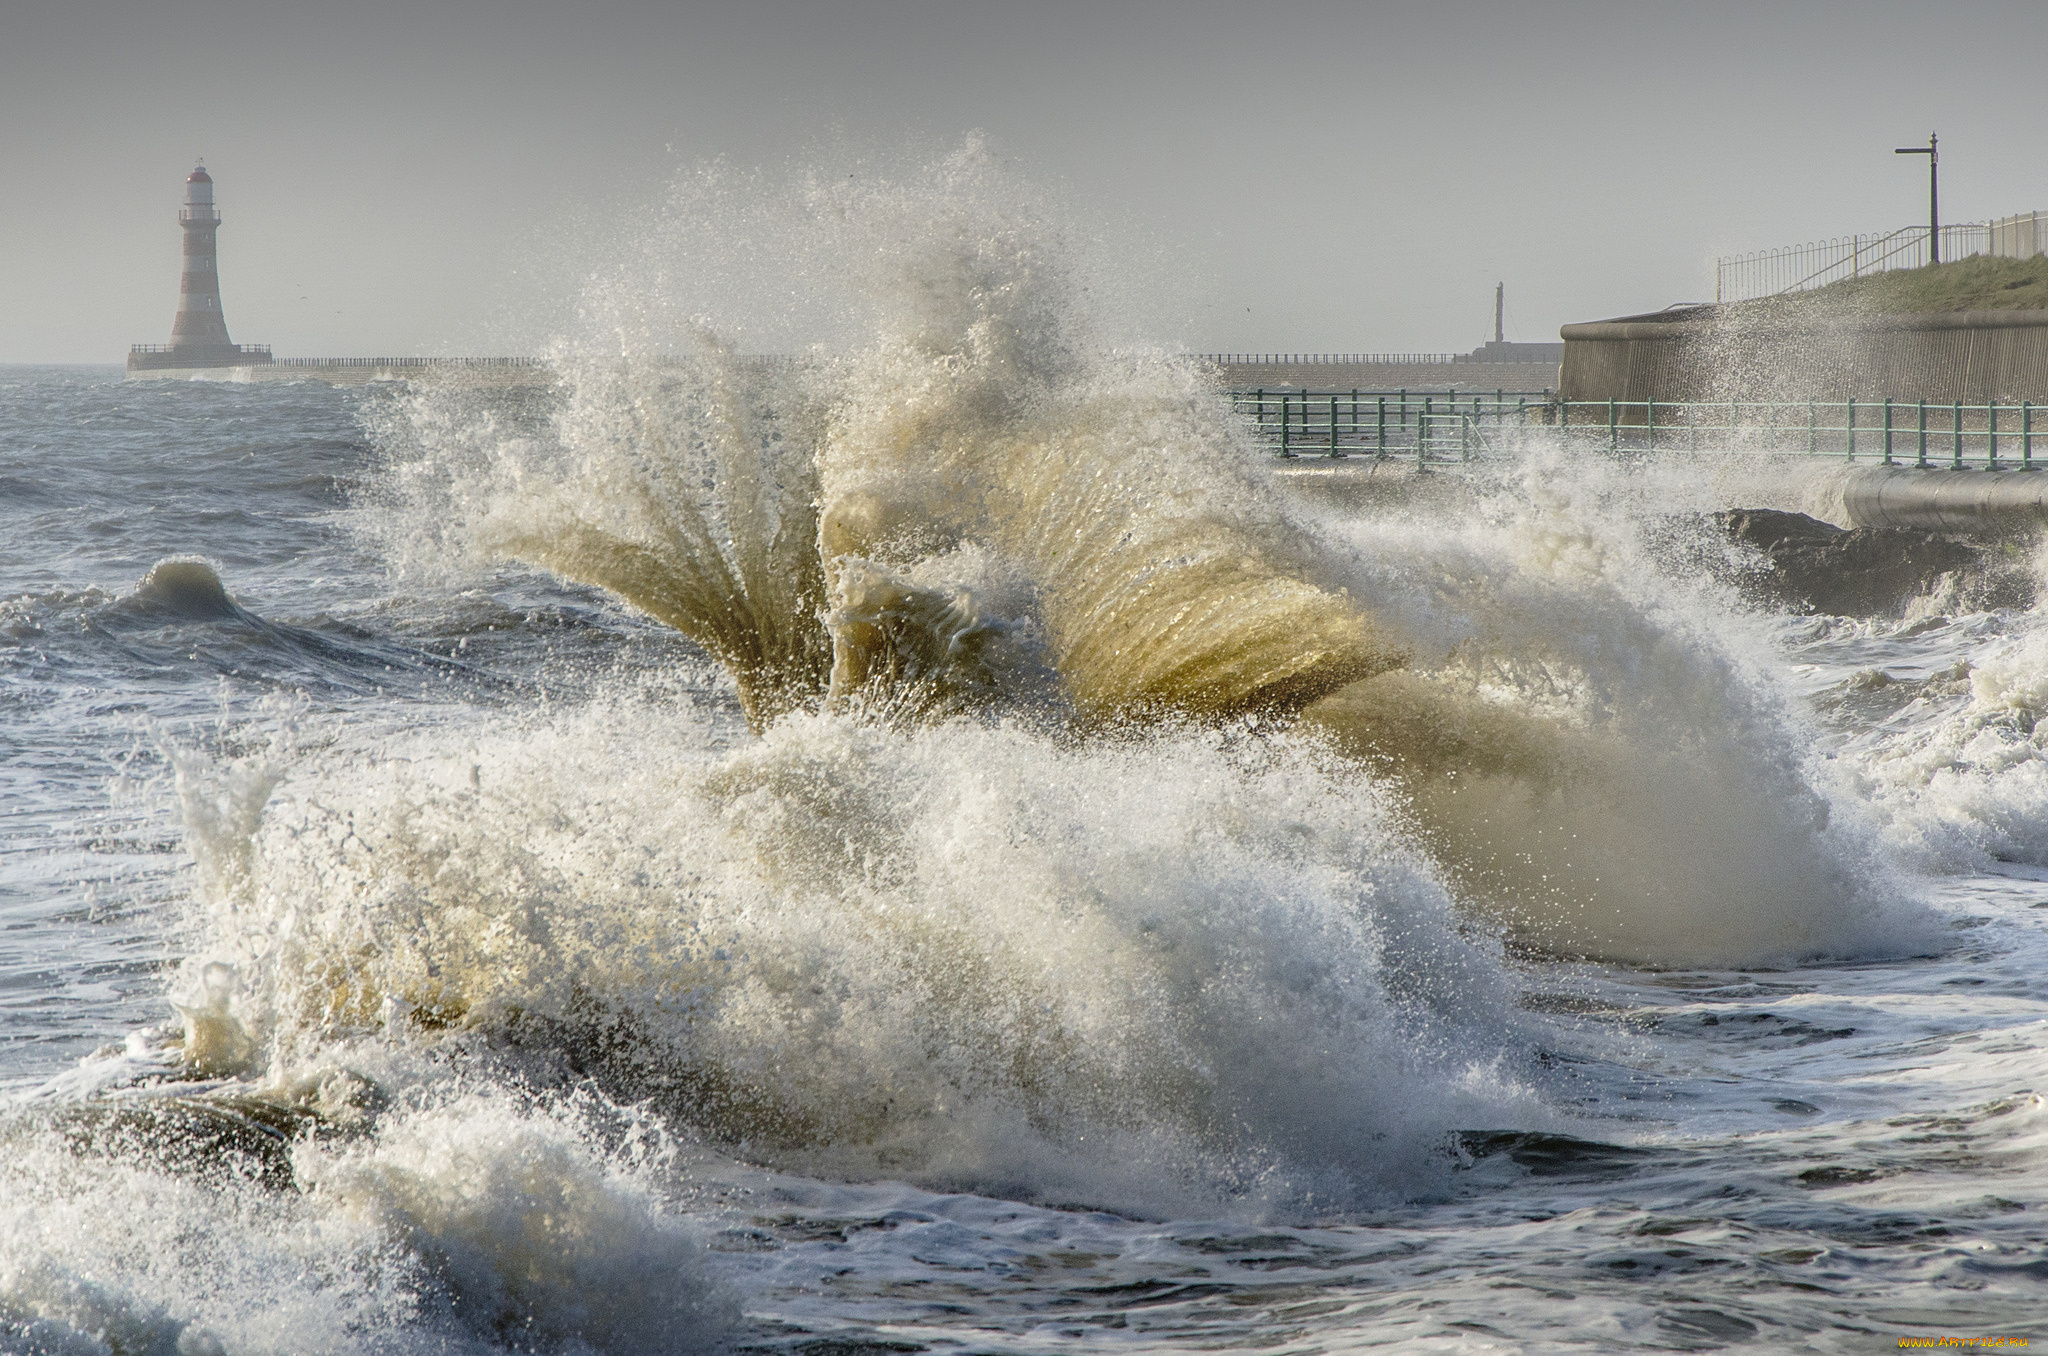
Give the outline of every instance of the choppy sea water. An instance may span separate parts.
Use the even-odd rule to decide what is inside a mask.
[[[1502,450],[1466,486],[1335,511],[1278,494],[1201,381],[1168,360],[1094,351],[1042,317],[1038,257],[1001,240],[936,251],[917,314],[864,349],[775,375],[721,365],[570,364],[555,390],[123,382],[111,368],[0,371],[0,1141],[0,1349],[31,1351],[799,1351],[1876,1349],[1919,1337],[2041,1336],[2048,768],[2033,728],[2048,703],[2048,637],[2035,610],[1970,611],[1951,580],[1875,619],[1788,615],[1685,567],[1719,542],[1703,525],[1674,553],[1673,514],[1796,500],[1799,473],[1745,462],[1624,464],[1536,439]]]

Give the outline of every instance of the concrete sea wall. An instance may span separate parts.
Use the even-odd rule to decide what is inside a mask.
[[[1982,404],[1994,402],[2048,401],[2048,311],[1977,311],[1927,315],[1833,315],[1790,318],[1711,307],[1695,307],[1652,315],[1564,326],[1560,392],[1566,400],[1608,401],[1850,400]]]
[[[1847,527],[1893,527],[1980,537],[2036,532],[2048,525],[2048,471],[1931,470],[1871,467],[1842,472],[1814,497],[1814,515]]]

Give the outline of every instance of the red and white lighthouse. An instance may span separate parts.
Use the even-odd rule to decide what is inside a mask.
[[[178,215],[183,234],[183,259],[178,306],[169,345],[134,345],[127,360],[130,372],[196,368],[235,367],[272,362],[268,346],[238,346],[232,342],[224,321],[217,262],[217,232],[221,219],[214,201],[214,181],[202,164],[187,177],[185,201]]]

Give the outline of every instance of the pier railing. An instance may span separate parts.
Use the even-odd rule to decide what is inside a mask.
[[[1944,469],[2032,470],[2048,468],[2048,433],[2036,404],[1849,400],[1832,402],[1682,402],[1632,401],[1555,402],[1535,417],[1558,425],[1575,443],[1602,443],[1611,451],[1747,452],[1836,458],[1852,462]]]
[[[1675,402],[1649,400],[1564,401],[1551,392],[1285,391],[1232,392],[1233,407],[1246,418],[1259,445],[1277,459],[1403,458],[1422,464],[1456,463],[1512,449],[1514,430],[1548,426],[1573,449],[1619,453],[1768,454],[1931,469],[2048,470],[2048,405],[1883,400]]]
[[[1232,393],[1233,408],[1250,420],[1255,438],[1275,455],[1289,460],[1312,455],[1334,458],[1405,456],[1420,462],[1468,460],[1490,448],[1495,430],[1544,421],[1538,412],[1555,402],[1552,392],[1371,391],[1356,389],[1348,391],[1241,391]]]
[[[259,344],[230,345],[225,349],[213,349],[202,347],[197,351],[197,356],[211,356],[223,352],[264,362],[271,362],[271,346]],[[138,344],[130,345],[130,352],[135,354],[164,355],[195,352],[192,346],[175,346],[167,344]]]
[[[274,365],[282,367],[315,368],[419,368],[442,367],[471,368],[537,368],[551,365],[550,360],[537,357],[410,357],[332,358],[292,358],[276,359]]]

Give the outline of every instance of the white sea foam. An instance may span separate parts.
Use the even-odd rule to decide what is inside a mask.
[[[281,786],[251,848],[245,885],[215,900],[214,955],[250,978],[234,1016],[267,1038],[280,1071],[316,1059],[329,1041],[374,1030],[409,1039],[449,1028],[493,1037],[545,1071],[564,1057],[622,1098],[649,1099],[680,1125],[787,1166],[1155,1208],[1185,1195],[1293,1208],[1425,1189],[1444,1134],[1458,1125],[1545,1116],[1529,1099],[1528,1052],[1496,957],[1461,936],[1449,897],[1406,843],[1376,791],[1324,756],[1238,730],[1160,729],[1141,739],[1073,742],[1052,731],[958,720],[909,729],[835,716],[790,717],[729,753],[704,748],[700,721],[670,710],[603,704],[520,729],[437,734],[321,762]]]
[[[1910,701],[1884,724],[1851,740],[1847,751],[1867,793],[1889,823],[1890,835],[1913,862],[1938,869],[1972,869],[1995,858],[2048,866],[2048,725],[2048,635],[2037,612],[1976,619],[1937,618],[1913,624],[1948,636],[1963,656],[1942,671],[1912,681]]]
[[[282,1191],[237,1177],[228,1165],[203,1153],[181,1158],[177,1143],[123,1138],[110,1104],[11,1120],[0,1175],[0,1346],[10,1351],[98,1353],[433,1352],[549,1349],[652,1353],[698,1350],[714,1345],[734,1319],[730,1303],[707,1279],[698,1231],[661,1198],[659,1163],[622,1152],[600,1157],[571,1110],[518,1105],[505,1095],[441,1095],[431,1105],[386,1115],[373,1141],[294,1149],[299,1189]]]

